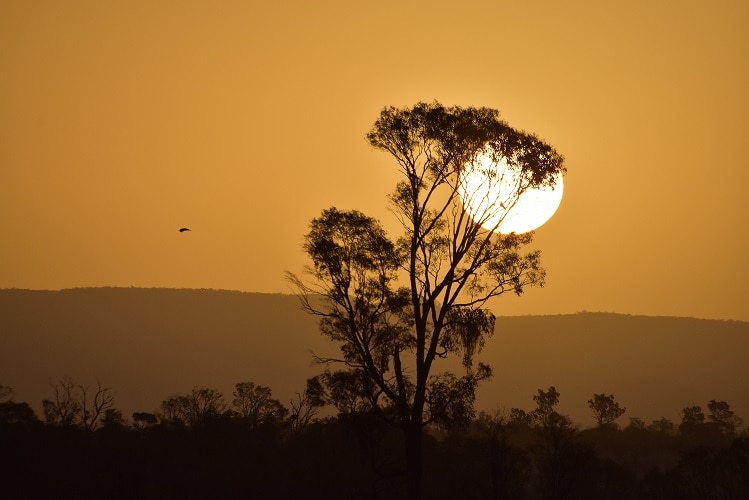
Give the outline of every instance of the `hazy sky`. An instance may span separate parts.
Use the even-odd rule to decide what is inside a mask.
[[[265,292],[289,292],[283,271],[300,271],[306,260],[300,245],[309,221],[327,207],[356,208],[396,228],[386,200],[399,176],[392,159],[370,148],[363,138],[385,105],[409,106],[421,101],[497,108],[511,125],[538,134],[566,156],[565,197],[557,215],[536,233],[535,246],[542,249],[549,283],[519,299],[501,297],[490,304],[497,314],[562,313],[582,310],[749,320],[749,162],[747,158],[749,102],[749,5],[748,1],[574,2],[408,2],[313,2],[65,1],[0,1],[0,287],[48,289],[88,286],[121,286],[218,288]]]

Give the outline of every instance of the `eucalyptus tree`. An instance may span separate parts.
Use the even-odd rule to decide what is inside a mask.
[[[410,108],[385,107],[366,137],[371,146],[392,155],[402,176],[390,198],[391,209],[403,227],[403,235],[392,240],[378,221],[355,210],[345,212],[332,207],[313,220],[303,246],[313,263],[307,269],[313,280],[304,280],[291,273],[288,277],[298,288],[304,309],[321,317],[321,331],[341,347],[341,358],[320,358],[327,362],[340,361],[345,369],[361,375],[356,377],[371,409],[403,429],[409,493],[410,498],[421,498],[423,428],[428,424],[457,425],[472,416],[476,384],[492,375],[490,367],[473,359],[494,331],[494,315],[484,307],[488,300],[509,291],[520,295],[527,286],[543,286],[545,274],[538,251],[522,251],[532,241],[532,234],[500,234],[497,230],[508,200],[516,200],[525,190],[551,183],[564,170],[562,156],[536,136],[514,129],[500,119],[497,109],[446,107],[436,102],[418,104]],[[479,169],[487,156],[493,162],[504,161],[517,175],[517,181],[502,203],[491,199],[461,200],[467,169]],[[462,359],[462,374],[456,375],[434,367],[451,354]],[[486,170],[485,181],[491,184],[502,180]],[[473,207],[470,216],[463,204]]]
[[[13,400],[13,391],[11,387],[9,386],[0,385],[0,403],[8,402]]]
[[[207,424],[226,415],[227,406],[222,393],[215,389],[194,387],[190,393],[173,396],[161,402],[161,421],[194,427]]]
[[[88,388],[78,383],[68,376],[64,376],[56,383],[50,382],[53,393],[53,398],[43,400],[43,411],[47,423],[68,426],[76,425],[89,432],[93,431],[100,425],[108,410],[112,409],[115,395],[110,388],[104,388],[98,381],[95,393]]]
[[[235,414],[251,429],[255,429],[262,425],[281,422],[288,413],[288,409],[285,408],[281,402],[276,399],[272,398],[272,391],[270,387],[261,386],[250,382],[242,382],[236,384],[231,403]]]
[[[597,425],[601,427],[611,424],[626,412],[626,408],[620,406],[618,402],[616,402],[612,394],[594,394],[592,399],[588,400],[588,405],[591,409],[594,415]]]
[[[707,417],[709,421],[718,427],[721,431],[730,436],[734,435],[737,427],[739,427],[742,423],[741,418],[735,415],[734,411],[730,409],[730,405],[727,402],[723,401],[710,400],[707,406],[709,413]]]

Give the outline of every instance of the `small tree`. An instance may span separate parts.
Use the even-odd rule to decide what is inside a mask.
[[[188,413],[185,409],[186,401],[181,396],[177,395],[162,401],[160,405],[160,410],[159,417],[163,423],[167,423],[171,425],[177,425],[181,426],[187,424]]]
[[[559,414],[556,412],[555,408],[559,401],[560,394],[554,386],[550,386],[546,392],[538,388],[537,394],[533,396],[533,400],[537,403],[537,408],[532,411],[530,415],[532,420],[536,425],[547,426],[552,422],[556,420]]]
[[[147,427],[152,427],[158,423],[158,419],[156,415],[152,413],[146,412],[134,412],[132,415],[133,426],[137,429],[143,429]]]
[[[641,418],[637,417],[629,417],[629,423],[627,429],[642,431],[646,430],[646,424]]]
[[[31,425],[40,422],[34,411],[26,402],[17,403],[13,401],[14,395],[12,388],[9,386],[0,385],[0,425]]]
[[[620,407],[619,403],[614,401],[614,396],[611,394],[594,394],[592,399],[588,400],[588,404],[593,413],[598,426],[601,427],[612,423],[626,412],[626,408]]]
[[[687,425],[694,426],[700,425],[705,423],[705,416],[701,407],[697,405],[690,406],[682,408],[682,423]]]
[[[517,408],[511,408],[508,415],[507,421],[510,426],[523,428],[528,427],[532,424],[533,416],[524,410]]]
[[[653,420],[648,427],[649,430],[665,434],[670,434],[674,432],[675,426],[673,422],[669,419],[662,417],[661,419]]]
[[[14,396],[12,388],[9,386],[0,385],[0,403],[3,403],[8,401],[12,401]]]
[[[108,416],[110,420],[115,417],[110,413],[114,400],[114,395],[109,388],[103,388],[97,380],[97,389],[90,398],[89,396],[88,387],[78,386],[81,397],[81,406],[82,410],[81,417],[82,423],[85,430],[90,431],[95,430],[98,425],[103,423],[104,416]]]
[[[741,419],[730,409],[730,405],[724,401],[709,400],[711,401],[707,405],[709,413],[707,418],[718,427],[725,435],[733,436],[737,427],[741,424]]]
[[[206,388],[196,389],[194,388],[188,396],[190,415],[190,421],[192,425],[201,424],[211,421],[225,414],[227,407],[222,393],[217,390]]]
[[[333,371],[327,370],[316,378],[314,382],[319,389],[318,395],[322,403],[334,406],[340,415],[351,415],[357,413],[369,412],[373,409],[372,402],[374,396],[371,391],[371,384],[369,384],[365,375],[361,370],[343,370]]]
[[[273,423],[282,421],[289,412],[280,401],[272,398],[272,390],[268,387],[260,386],[250,382],[243,382],[235,384],[234,398],[232,404],[235,413],[246,423],[248,427],[253,429],[265,424]]]
[[[682,410],[682,420],[679,426],[679,431],[682,435],[694,437],[702,437],[705,433],[705,428],[706,418],[701,407],[697,405],[684,407]]]
[[[543,498],[557,498],[562,490],[563,478],[568,467],[569,458],[574,456],[574,443],[577,430],[568,416],[561,414],[555,410],[560,398],[560,393],[552,386],[545,391],[539,389],[533,399],[536,403],[537,407],[529,413],[532,428],[539,440],[531,446],[538,476],[539,486]]]
[[[79,421],[79,417],[82,411],[81,404],[76,394],[78,385],[68,376],[62,378],[56,383],[49,382],[53,392],[52,399],[46,399],[42,401],[44,415],[46,423],[64,426],[73,426]]]
[[[113,408],[108,408],[104,413],[101,421],[102,429],[121,429],[125,428],[125,421],[121,410]]]
[[[33,409],[26,402],[18,403],[8,400],[10,401],[0,402],[0,425],[32,425],[38,423],[39,421]]]
[[[226,410],[226,404],[223,398],[223,394],[215,389],[201,388],[193,388],[189,394],[179,395],[174,396],[166,400],[162,401],[161,406],[163,420],[178,424],[185,424],[192,427],[208,423],[225,414]]]
[[[324,397],[324,389],[318,377],[314,377],[307,380],[305,390],[301,393],[296,393],[296,398],[290,402],[291,410],[289,420],[292,432],[297,433],[307,427],[313,420],[317,414],[320,408],[326,405]]]
[[[97,380],[97,390],[92,394],[87,387],[75,382],[72,378],[65,376],[55,383],[50,382],[53,392],[53,398],[43,400],[43,409],[46,423],[64,426],[71,426],[76,425],[89,432],[94,430],[100,425],[106,411],[112,407],[115,396],[110,388],[104,388]]]
[[[535,429],[542,437],[545,442],[548,449],[555,449],[568,440],[575,433],[575,429],[570,418],[557,412],[555,408],[559,402],[560,394],[553,385],[546,391],[538,389],[537,394],[532,397],[538,406],[528,414],[532,425]]]

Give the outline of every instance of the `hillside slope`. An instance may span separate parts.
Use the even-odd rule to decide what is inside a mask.
[[[50,396],[49,379],[67,375],[94,387],[97,379],[117,392],[116,406],[126,413],[155,410],[163,399],[196,386],[217,388],[229,396],[235,382],[248,381],[270,386],[281,401],[287,403],[321,367],[313,365],[310,350],[331,356],[337,352],[318,332],[316,319],[303,312],[294,296],[208,290],[116,288],[90,288],[56,291],[0,290],[0,384],[12,386],[18,401],[27,401],[39,412],[41,399]],[[709,399],[727,400],[738,414],[749,420],[749,381],[746,356],[749,351],[749,323],[682,318],[633,316],[603,313],[581,313],[569,315],[498,317],[496,332],[479,358],[493,366],[496,377],[479,388],[479,409],[533,408],[532,396],[537,389],[555,385],[561,394],[560,409],[585,426],[592,424],[586,402],[594,392],[612,393],[629,409],[622,422],[635,415],[648,421],[663,416],[676,420],[683,405],[705,405]]]

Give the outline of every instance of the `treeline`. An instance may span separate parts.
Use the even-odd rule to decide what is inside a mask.
[[[0,448],[5,465],[0,469],[0,496],[7,498],[303,498],[350,499],[400,498],[404,489],[404,458],[399,433],[351,390],[356,382],[328,373],[309,380],[306,387],[288,406],[273,398],[272,389],[249,382],[237,383],[230,398],[215,389],[200,388],[165,399],[156,412],[135,412],[127,418],[116,408],[114,391],[103,386],[87,387],[66,377],[51,384],[51,396],[43,401],[41,419],[26,402],[16,402],[11,389],[0,385]],[[678,424],[664,418],[649,423],[631,416],[627,424],[617,425],[627,411],[609,394],[593,394],[588,403],[598,425],[584,430],[556,410],[561,394],[553,386],[532,396],[536,407],[530,410],[514,408],[505,413],[475,415],[470,407],[444,408],[449,417],[429,427],[425,441],[424,498],[469,499],[749,499],[749,437],[727,402],[711,400],[705,406],[684,407]]]

